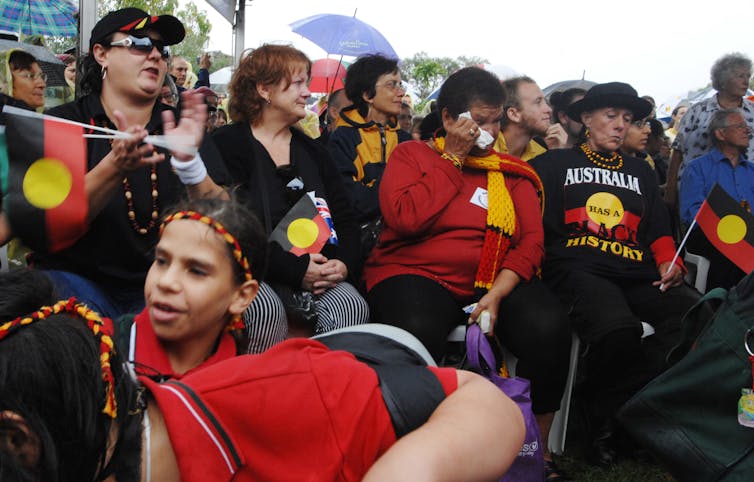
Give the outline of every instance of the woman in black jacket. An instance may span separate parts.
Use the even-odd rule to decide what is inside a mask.
[[[353,285],[360,270],[359,231],[340,177],[327,150],[293,126],[305,116],[311,62],[303,53],[289,46],[264,45],[242,60],[231,82],[230,114],[235,123],[217,130],[213,138],[238,189],[238,198],[252,208],[270,233],[302,196],[311,195],[319,211],[331,214],[329,240],[320,251],[297,255],[275,242],[270,243],[270,258],[267,281],[274,290],[263,284],[259,295],[247,312],[246,319],[257,350],[266,348],[286,335],[272,309],[280,313],[282,297],[290,316],[308,311],[292,309],[293,304],[305,309],[307,300],[311,302],[309,313],[316,314],[313,332],[319,334],[336,328],[368,322],[368,306]]]

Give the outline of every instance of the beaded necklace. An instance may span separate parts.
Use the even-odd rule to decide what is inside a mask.
[[[122,181],[124,191],[124,195],[127,203],[127,214],[132,228],[139,234],[144,235],[156,226],[159,216],[157,178],[157,174],[156,165],[153,164],[151,168],[150,181],[151,179],[151,186],[152,208],[150,220],[146,227],[139,225],[136,220],[136,215],[133,200],[133,196],[128,179],[125,176]]]
[[[614,152],[610,158],[606,157],[594,151],[584,142],[580,147],[590,161],[599,167],[612,170],[620,169],[623,165],[623,158],[618,152]]]

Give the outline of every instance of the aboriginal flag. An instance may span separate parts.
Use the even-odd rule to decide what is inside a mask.
[[[330,229],[325,220],[319,213],[313,201],[309,195],[305,194],[290,210],[274,229],[269,239],[278,243],[286,250],[300,256],[306,253],[319,253],[330,237]]]
[[[3,206],[14,236],[20,238],[23,243],[34,250],[50,252],[59,251],[73,244],[87,229],[88,204],[84,182],[86,159],[86,145],[83,136],[83,128],[50,118],[14,114],[5,111],[8,170],[7,183],[1,182],[4,192]]]
[[[695,217],[696,221],[700,226],[708,239],[719,251],[745,272],[750,274],[754,269],[754,216],[727,194],[727,192],[717,184],[715,184],[702,205]]]

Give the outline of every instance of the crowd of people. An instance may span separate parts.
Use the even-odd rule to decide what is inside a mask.
[[[381,362],[374,366],[338,349],[343,328],[376,323],[399,327],[424,346],[434,361],[444,359],[448,334],[461,324],[479,323],[518,358],[517,375],[531,381],[532,408],[541,433],[547,481],[569,480],[547,449],[548,434],[565,391],[573,332],[583,345],[581,397],[589,419],[587,459],[606,468],[623,456],[615,414],[626,400],[667,367],[666,355],[679,339],[681,317],[701,296],[683,281],[688,269],[676,254],[679,238],[716,182],[748,211],[754,199],[754,166],[751,162],[754,104],[744,97],[751,78],[752,63],[744,54],[725,54],[711,69],[717,95],[696,105],[678,104],[668,126],[655,119],[653,101],[621,81],[567,89],[546,96],[533,78],[521,76],[503,80],[478,67],[465,67],[448,76],[428,116],[414,116],[398,60],[376,54],[361,56],[348,68],[344,88],[330,93],[315,136],[305,127],[312,61],[291,45],[264,45],[250,51],[237,65],[225,100],[209,88],[210,57],[204,54],[194,75],[186,59],[171,55],[168,47],[184,40],[185,28],[173,15],[152,16],[133,7],[111,12],[95,24],[84,56],[63,55],[69,102],[44,110],[45,75],[34,56],[20,50],[4,52],[0,79],[1,103],[130,134],[119,138],[87,138],[85,188],[89,205],[86,232],[64,250],[23,250],[24,239],[14,239],[15,222],[0,208],[0,244],[14,243],[28,267],[0,274],[0,425],[10,436],[0,441],[0,476],[72,479],[199,480],[221,473],[247,480],[390,480],[412,478],[431,480],[490,480],[503,474],[519,452],[525,428],[517,406],[484,379],[464,371],[405,361],[361,333],[359,343]],[[712,261],[706,288],[734,286],[744,275],[695,227],[687,247]],[[307,199],[313,211],[317,249],[291,236],[291,217]],[[404,428],[402,400],[416,399]],[[167,148],[144,142],[147,136],[165,136]],[[643,322],[652,325],[655,334],[643,339]],[[282,224],[290,243],[273,237]]]

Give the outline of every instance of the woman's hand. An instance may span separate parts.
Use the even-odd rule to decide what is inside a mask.
[[[157,152],[151,144],[143,144],[144,138],[149,134],[142,126],[127,126],[127,121],[124,114],[117,110],[113,112],[114,121],[118,130],[131,134],[131,138],[119,138],[113,139],[111,146],[111,151],[106,157],[114,166],[120,174],[124,175],[128,172],[139,168],[145,165],[152,164],[164,160],[164,155]]]
[[[514,271],[505,267],[498,274],[489,290],[478,302],[474,310],[469,317],[468,323],[476,322],[483,311],[487,311],[490,316],[490,325],[488,333],[493,333],[496,324],[498,320],[499,306],[502,300],[508,296],[511,292],[521,281],[521,277]]]
[[[480,135],[480,130],[478,125],[471,119],[460,117],[455,120],[447,118],[443,120],[443,126],[446,132],[444,151],[448,154],[456,156],[462,161],[464,160],[475,145],[476,138]]]
[[[489,327],[486,333],[488,334],[492,334],[497,321],[499,307],[502,297],[495,291],[488,291],[478,302],[473,312],[469,315],[468,324],[479,322],[482,312],[487,311],[489,314]]]
[[[348,274],[348,270],[345,264],[340,260],[336,259],[332,259],[321,265],[320,279],[314,282],[314,294],[321,294],[346,279]]]
[[[669,288],[678,286],[683,283],[683,271],[677,264],[673,264],[670,268],[670,262],[664,262],[659,266],[658,270],[661,276],[660,280],[653,282],[653,286],[658,286],[663,293]],[[669,266],[670,270],[668,271]]]
[[[169,142],[175,148],[171,148],[171,153],[174,158],[180,161],[189,161],[194,158],[203,138],[205,132],[207,119],[207,108],[202,95],[192,91],[182,92],[182,98],[180,118],[176,126],[173,111],[167,110],[162,112],[163,126],[163,131]]]

